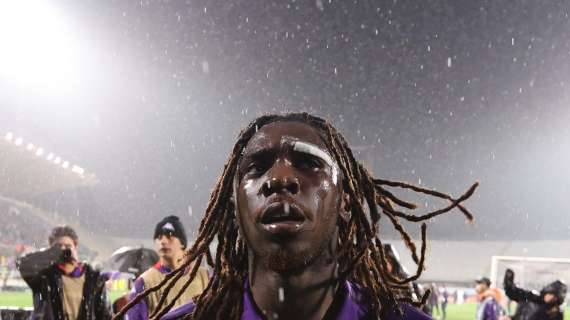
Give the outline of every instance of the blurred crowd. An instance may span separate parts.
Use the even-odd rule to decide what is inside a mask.
[[[46,236],[49,234],[51,228],[46,224],[40,223],[35,219],[31,219],[29,214],[22,212],[23,209],[7,205],[0,202],[0,212],[3,221],[0,225],[0,247],[5,248],[13,248],[17,246],[36,247],[44,245]]]

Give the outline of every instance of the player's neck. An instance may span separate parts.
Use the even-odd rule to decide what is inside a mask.
[[[295,319],[322,319],[332,302],[338,286],[338,281],[336,273],[336,263],[326,263],[322,261],[309,266],[304,270],[293,275],[283,275],[263,267],[253,268],[255,272],[250,273],[249,285],[256,305],[263,310],[268,319],[278,319],[282,320]]]

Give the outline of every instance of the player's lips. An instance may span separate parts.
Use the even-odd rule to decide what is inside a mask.
[[[306,220],[307,220],[301,209],[296,204],[286,201],[278,201],[270,203],[268,206],[266,206],[261,215],[260,223],[263,229],[272,234],[277,235],[282,235],[293,234],[301,231]]]

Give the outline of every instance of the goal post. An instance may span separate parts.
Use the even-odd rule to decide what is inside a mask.
[[[561,280],[568,284],[570,280],[570,258],[527,257],[519,256],[492,256],[490,278],[493,286],[502,289],[505,270],[508,268],[513,270],[515,274],[515,283],[521,288],[540,291],[545,285],[557,280]]]

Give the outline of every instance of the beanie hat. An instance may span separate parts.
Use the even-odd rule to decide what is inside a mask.
[[[156,239],[163,235],[174,236],[179,239],[185,249],[187,245],[187,239],[185,230],[183,225],[178,217],[174,215],[172,215],[164,218],[156,225],[153,238]]]

